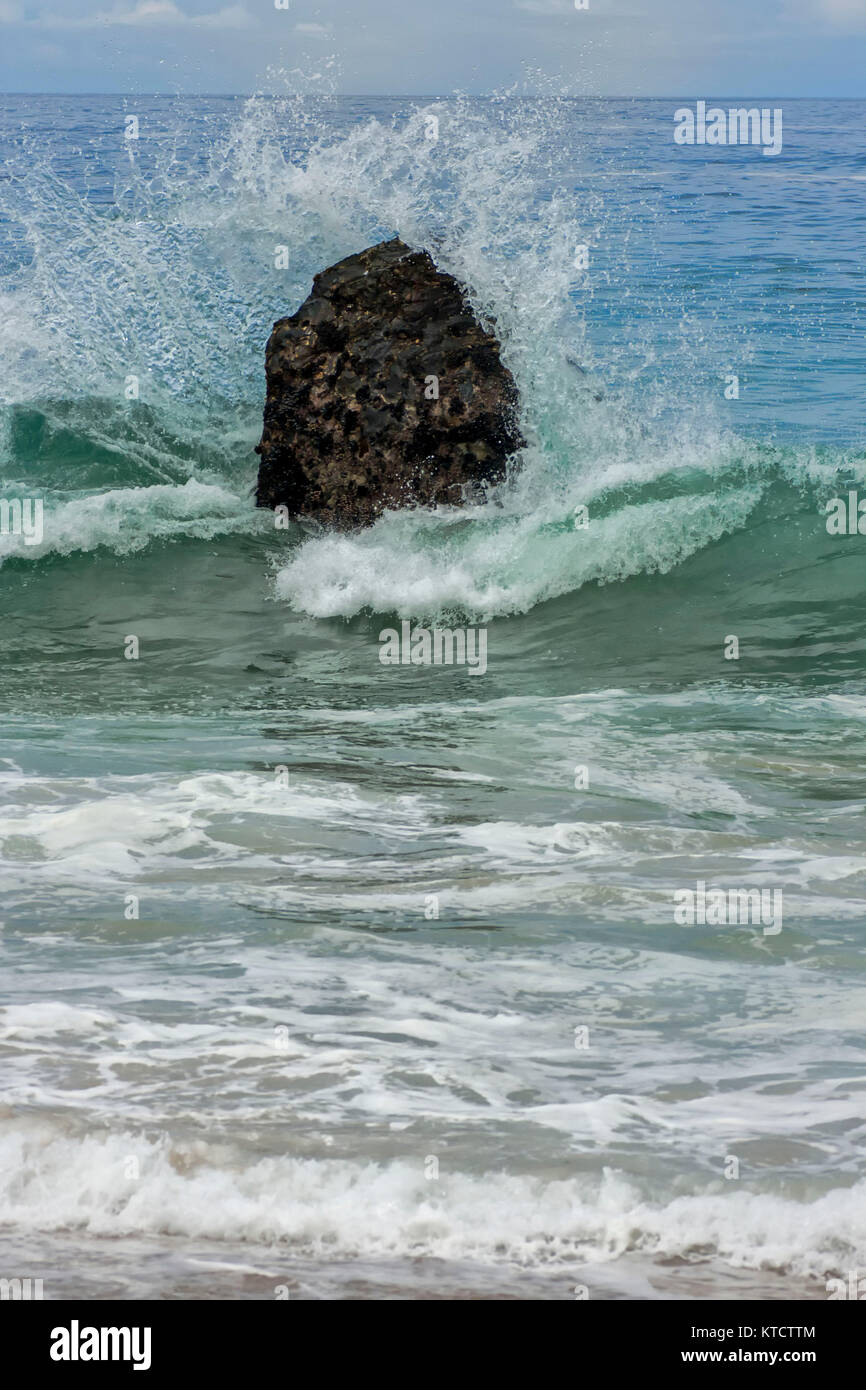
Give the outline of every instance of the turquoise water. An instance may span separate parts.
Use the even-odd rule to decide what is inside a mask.
[[[0,534],[0,668],[3,892],[0,1131],[0,1272],[46,1278],[46,1296],[330,1296],[573,1297],[576,1284],[602,1297],[825,1297],[825,1279],[866,1263],[863,1027],[865,712],[862,537],[827,534],[825,502],[866,484],[863,407],[865,133],[863,103],[785,102],[785,150],[677,148],[671,102],[130,99],[0,98],[0,496],[45,498],[43,540]],[[355,537],[280,530],[252,507],[268,328],[305,298],[316,270],[394,231],[469,284],[477,311],[494,319],[521,392],[527,449],[509,486],[468,511],[392,515]],[[377,636],[400,618],[487,626],[488,672],[381,666]],[[782,927],[677,925],[674,895],[696,887],[782,890]],[[139,140],[123,138],[127,115],[139,115]]]

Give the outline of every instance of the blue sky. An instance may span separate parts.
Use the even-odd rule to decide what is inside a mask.
[[[560,91],[578,95],[737,96],[758,98],[810,96],[866,97],[866,0],[589,0],[589,9],[578,11],[573,0],[288,0],[289,9],[275,7],[285,0],[0,0],[0,90],[92,92],[245,92],[280,89],[281,81],[268,78],[269,69],[298,73],[343,92],[431,94],[501,91],[518,84],[521,90]]]

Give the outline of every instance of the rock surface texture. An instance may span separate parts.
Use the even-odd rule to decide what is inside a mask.
[[[342,528],[371,523],[385,508],[458,504],[485,484],[503,480],[508,457],[524,444],[516,422],[517,392],[513,378],[500,359],[499,341],[477,321],[457,280],[437,269],[427,252],[415,252],[396,238],[352,256],[317,275],[309,298],[294,315],[276,322],[266,350],[267,394],[256,500],[263,507],[287,506],[290,516],[314,518]]]

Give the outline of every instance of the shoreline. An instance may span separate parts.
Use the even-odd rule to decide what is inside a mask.
[[[767,1270],[737,1269],[712,1259],[694,1262],[625,1255],[605,1264],[529,1268],[424,1257],[312,1259],[296,1257],[273,1246],[193,1240],[185,1237],[83,1237],[73,1232],[42,1233],[1,1231],[0,1240],[4,1265],[27,1271],[27,1278],[42,1279],[44,1301],[319,1301],[719,1301],[827,1301],[825,1282]]]

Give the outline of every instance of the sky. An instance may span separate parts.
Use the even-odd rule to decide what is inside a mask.
[[[317,0],[5,0],[0,0],[0,90],[8,92],[240,93],[284,90],[284,72],[291,86],[310,84],[343,93],[437,95],[518,91],[580,95],[687,97],[866,97],[866,0]]]

